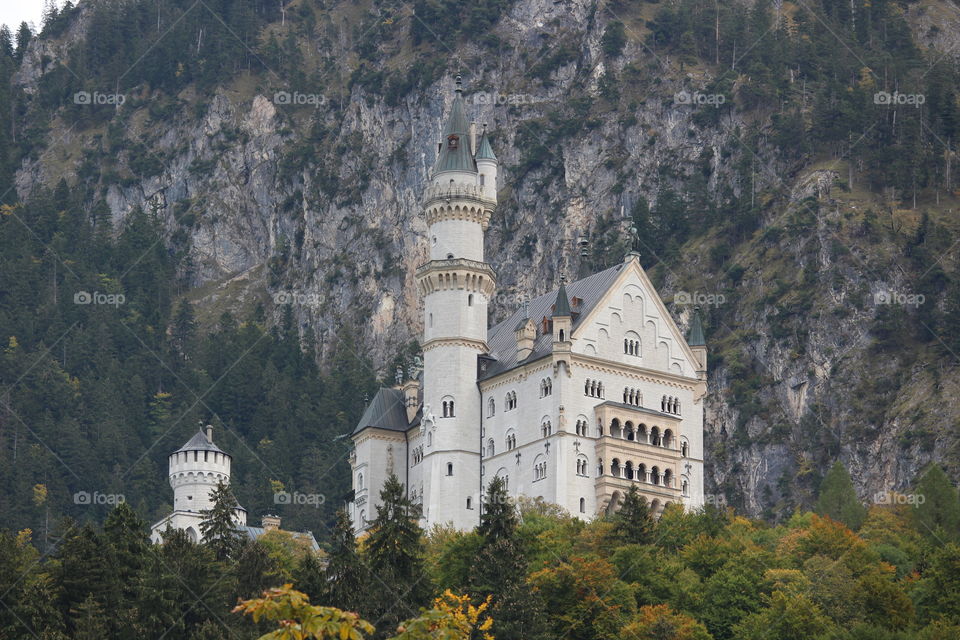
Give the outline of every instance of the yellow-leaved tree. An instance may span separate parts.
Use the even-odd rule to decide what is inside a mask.
[[[233,612],[251,615],[254,621],[269,620],[279,622],[279,628],[262,636],[258,640],[362,640],[374,632],[374,627],[356,614],[331,607],[311,605],[307,595],[294,589],[290,583],[265,591],[263,597],[240,602]],[[459,596],[448,590],[434,601],[434,606],[417,617],[403,622],[397,629],[398,634],[390,640],[495,640],[489,632],[493,622],[486,612],[490,603],[489,599],[478,606],[473,606],[468,596]]]

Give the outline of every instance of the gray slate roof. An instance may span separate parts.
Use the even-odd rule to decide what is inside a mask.
[[[435,173],[443,171],[478,171],[470,149],[469,138],[469,126],[465,113],[465,106],[461,90],[458,84],[450,115],[444,128],[440,151],[434,169]],[[455,148],[451,149],[449,139],[454,135],[459,138]]]
[[[565,285],[562,282],[558,290],[553,312],[552,317],[566,317],[571,315],[571,308],[569,298],[566,291]]]
[[[521,364],[533,361],[549,355],[552,350],[552,335],[548,333],[540,335],[535,339],[533,351],[522,363],[516,361],[517,350],[514,329],[524,318],[524,311],[522,307],[506,319],[489,329],[488,334],[489,359],[487,359],[485,371],[480,373],[479,378],[484,380],[509,370]],[[576,281],[565,287],[569,296],[581,299],[580,305],[572,308],[574,315],[571,328],[575,331],[579,324],[601,299],[624,267],[626,263],[621,263],[615,266]],[[558,290],[554,290],[529,301],[528,309],[529,317],[539,326],[540,319],[553,316],[553,307],[558,295]]]
[[[202,451],[212,451],[221,453],[225,453],[218,447],[211,442],[203,431],[199,431],[186,443],[182,447],[175,452],[193,451],[197,450]]]
[[[381,388],[370,402],[353,433],[358,433],[364,429],[370,427],[396,431],[407,431],[410,427],[407,417],[404,394],[400,389]]]
[[[477,159],[488,159],[496,161],[497,159],[494,153],[486,132],[484,132],[481,137],[480,141],[478,143],[478,148],[475,157]]]

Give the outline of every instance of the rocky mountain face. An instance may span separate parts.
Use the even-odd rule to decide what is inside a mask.
[[[426,256],[425,227],[419,203],[458,69],[462,72],[473,119],[491,131],[500,162],[500,205],[487,235],[487,255],[500,280],[491,321],[504,317],[523,299],[554,287],[560,275],[601,268],[621,258],[638,210],[667,211],[667,193],[681,194],[687,227],[668,251],[662,217],[655,236],[642,235],[644,262],[682,327],[687,325],[694,302],[705,308],[711,361],[706,405],[708,493],[753,515],[783,516],[808,499],[833,458],[846,462],[864,499],[911,484],[922,465],[935,458],[956,474],[957,371],[940,327],[929,326],[937,340],[913,338],[915,327],[883,314],[915,314],[918,306],[904,297],[918,292],[925,269],[905,251],[925,212],[949,239],[954,193],[927,190],[918,204],[865,183],[852,156],[824,148],[799,152],[766,131],[779,112],[775,104],[749,104],[743,91],[759,81],[735,62],[693,59],[652,39],[658,6],[575,0],[522,0],[493,6],[496,15],[484,33],[455,33],[426,18],[425,6],[303,2],[294,2],[258,36],[253,64],[209,85],[190,84],[171,94],[143,85],[84,86],[84,91],[123,95],[123,104],[95,122],[69,115],[66,108],[31,103],[24,116],[28,126],[42,127],[38,142],[15,171],[20,198],[61,179],[88,185],[91,203],[104,202],[116,229],[136,206],[159,215],[181,260],[186,297],[209,324],[224,310],[247,314],[259,303],[276,319],[290,307],[301,330],[329,350],[345,328],[360,334],[375,361],[385,363],[418,334],[421,320],[413,273]],[[13,80],[29,100],[41,94],[45,76],[71,63],[71,49],[87,37],[97,2],[81,3],[62,33],[33,39]],[[909,19],[918,43],[948,56],[957,36],[953,28],[931,33],[931,18],[942,6],[911,4]],[[724,199],[750,203],[757,215],[754,226],[738,234],[701,208]],[[294,47],[308,76],[299,78],[265,52],[271,39]],[[786,29],[797,6],[777,3],[775,23]],[[790,93],[805,92],[800,70],[788,70]],[[938,268],[953,272],[954,254],[934,253]],[[591,251],[582,259],[575,240],[589,235]],[[412,87],[398,82],[414,68],[423,71]],[[885,348],[898,341],[898,331],[914,352]],[[921,303],[946,312],[946,298]]]

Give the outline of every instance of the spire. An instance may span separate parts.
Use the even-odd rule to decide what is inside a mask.
[[[570,317],[572,314],[568,296],[565,287],[565,277],[561,276],[561,282],[559,287],[552,317]]]
[[[469,142],[469,126],[465,113],[466,108],[462,95],[462,81],[459,74],[456,78],[455,96],[452,105],[450,114],[443,130],[443,136],[438,157],[434,169],[434,173],[445,171],[459,171],[476,172],[476,165],[471,153]]]
[[[692,347],[697,346],[705,346],[705,339],[700,314],[700,308],[695,306],[694,314],[691,323],[688,340],[688,345]]]
[[[484,125],[482,134],[475,157],[476,160],[487,159],[496,162],[498,161],[493,151],[489,141],[489,138],[486,131],[486,125]]]

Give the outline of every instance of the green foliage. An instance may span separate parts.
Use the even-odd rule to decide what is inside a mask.
[[[916,505],[912,512],[916,528],[922,535],[930,540],[943,543],[960,540],[960,501],[957,490],[943,471],[938,465],[932,463],[915,487]]]
[[[200,525],[203,541],[214,553],[220,561],[232,558],[238,553],[240,546],[240,534],[234,519],[236,517],[237,501],[228,485],[220,481],[210,495],[212,506],[209,510],[202,511],[204,518]]]
[[[392,629],[403,620],[416,614],[419,607],[426,605],[432,589],[425,567],[422,531],[417,522],[419,515],[417,507],[407,498],[404,487],[395,475],[391,474],[386,480],[380,493],[380,502],[377,506],[377,515],[371,525],[369,537],[365,540],[364,557],[370,572],[378,586],[374,589],[368,589],[362,610],[369,618],[380,621],[382,628]]]
[[[650,542],[654,521],[645,497],[638,493],[636,486],[631,486],[624,498],[620,509],[612,518],[614,525],[614,531],[622,543],[633,543],[644,544]]]
[[[818,514],[827,516],[845,524],[853,530],[858,530],[866,517],[866,510],[858,498],[850,476],[842,462],[838,461],[833,465],[821,484],[815,510]]]
[[[625,46],[627,39],[624,24],[618,20],[614,20],[608,24],[601,39],[601,47],[605,55],[612,57],[616,57],[621,54]]]

